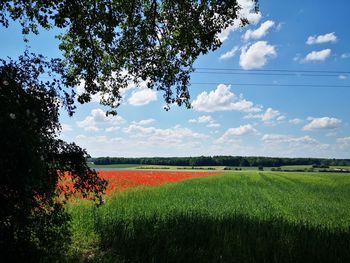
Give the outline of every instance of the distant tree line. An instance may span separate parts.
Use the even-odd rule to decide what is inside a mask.
[[[334,159],[312,158],[290,158],[268,157],[254,157],[232,156],[201,156],[197,157],[149,157],[135,158],[113,157],[107,157],[91,158],[88,160],[97,165],[120,164],[129,164],[152,165],[161,165],[184,166],[227,166],[250,167],[256,167],[260,166],[267,167],[277,167],[287,165],[305,165],[328,166],[350,166],[350,159]]]

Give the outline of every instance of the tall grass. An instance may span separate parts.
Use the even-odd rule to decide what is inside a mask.
[[[72,224],[75,242],[70,253],[76,256],[75,260],[84,258],[91,261],[130,262],[350,262],[350,174],[325,174],[266,172],[233,172],[218,176],[199,178],[152,188],[140,188],[118,193],[108,199],[102,207],[96,208],[85,202],[70,205],[69,209],[73,219]]]

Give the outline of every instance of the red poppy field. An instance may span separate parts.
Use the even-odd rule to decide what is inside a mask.
[[[98,175],[102,178],[108,181],[108,185],[106,190],[106,194],[109,195],[116,191],[122,191],[127,189],[136,187],[141,186],[155,186],[184,180],[192,178],[202,177],[220,174],[221,172],[188,171],[156,171],[152,170],[148,171],[142,170],[116,170],[112,171],[108,170],[102,170],[98,171]],[[65,174],[61,181],[57,184],[59,188],[68,190],[74,193],[75,192],[72,181],[69,175]],[[77,197],[81,196],[78,193]]]
[[[98,173],[101,178],[108,180],[108,186],[106,192],[108,195],[115,191],[122,190],[139,186],[153,186],[160,185],[168,183],[180,181],[192,178],[214,175],[220,174],[220,172],[208,172],[180,171],[182,172],[174,171],[155,171],[133,170],[124,170],[120,171],[99,171]]]

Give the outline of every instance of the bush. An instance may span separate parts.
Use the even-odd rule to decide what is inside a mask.
[[[99,199],[106,186],[106,182],[100,179],[95,172],[87,166],[86,161],[87,153],[75,144],[69,144],[57,138],[57,134],[60,129],[59,118],[59,108],[62,102],[56,90],[56,82],[49,82],[43,83],[37,79],[50,64],[46,64],[41,57],[30,58],[28,54],[16,62],[7,63],[1,60],[0,69],[0,143],[1,147],[0,158],[1,179],[0,184],[0,249],[2,257],[12,261],[49,261],[56,260],[61,257],[70,241],[69,218],[63,207],[64,197],[68,197],[72,192],[65,188],[57,187],[60,179],[67,175],[71,176],[74,191],[80,192],[83,196],[88,196],[91,192],[95,198]]]

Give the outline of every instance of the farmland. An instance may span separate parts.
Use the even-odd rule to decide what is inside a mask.
[[[130,262],[349,262],[350,258],[350,197],[350,174],[305,173],[258,171],[234,171],[208,176],[196,176],[184,181],[153,187],[142,186],[122,191],[109,191],[105,204],[97,208],[86,201],[68,204],[67,208],[72,216],[73,244],[69,252],[71,261],[81,261]]]

